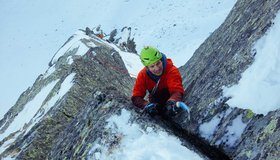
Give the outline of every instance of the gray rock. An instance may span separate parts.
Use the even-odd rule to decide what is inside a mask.
[[[272,112],[265,116],[254,114],[250,111],[237,108],[230,108],[226,102],[231,97],[222,97],[222,87],[236,84],[240,79],[243,72],[251,65],[254,60],[254,56],[258,53],[252,49],[253,44],[261,37],[265,34],[269,27],[273,24],[273,20],[280,7],[280,0],[270,1],[255,0],[251,1],[239,0],[235,5],[223,24],[214,32],[205,41],[195,52],[191,59],[180,69],[183,78],[185,89],[185,97],[184,101],[191,107],[192,113],[191,124],[187,126],[183,123],[179,124],[188,131],[201,137],[209,144],[218,148],[222,148],[232,159],[276,159],[280,157],[279,146],[279,127],[278,123],[279,119],[279,110]],[[227,128],[231,126],[234,120],[241,117],[242,123],[246,126],[240,138],[230,145],[229,142],[234,135],[229,135]],[[214,119],[219,119],[217,126],[214,130],[213,134],[206,138],[202,134],[199,129],[202,124],[210,122]]]
[[[184,114],[174,118],[164,117],[152,118],[143,114],[131,105],[130,98],[134,80],[130,77],[120,56],[115,50],[94,36],[80,39],[81,44],[88,47],[88,51],[81,55],[77,53],[81,46],[67,49],[60,57],[58,51],[49,64],[50,68],[45,74],[39,76],[31,87],[21,94],[16,103],[0,121],[0,133],[4,133],[30,101],[31,102],[47,85],[54,84],[40,106],[38,111],[29,123],[24,124],[23,128],[12,133],[0,141],[0,148],[7,144],[5,143],[12,142],[0,155],[0,159],[9,156],[18,159],[85,159],[89,157],[94,157],[95,153],[103,152],[99,147],[93,148],[97,144],[105,144],[113,149],[118,146],[122,135],[117,134],[106,128],[106,119],[113,115],[120,114],[122,108],[130,111],[133,117],[130,121],[137,122],[144,129],[150,127],[157,129],[162,129],[180,138],[185,146],[206,155],[205,159],[278,159],[279,153],[280,110],[272,111],[265,116],[256,114],[251,111],[228,106],[227,101],[232,97],[222,97],[222,87],[236,84],[240,79],[242,74],[252,63],[257,52],[252,50],[253,44],[267,31],[280,7],[280,0],[271,1],[255,0],[249,1],[239,0],[234,7],[223,24],[197,49],[193,56],[180,70],[182,74],[185,91],[184,101],[191,107],[191,120]],[[70,90],[47,108],[52,99],[57,96],[64,83],[71,75],[74,76]],[[244,130],[239,136],[228,131],[238,119]],[[201,130],[204,124],[216,122],[211,135],[205,135]],[[76,36],[72,36],[61,48],[66,47]],[[115,33],[111,32],[111,39],[115,42]],[[135,49],[135,44],[132,38],[131,46]]]
[[[28,102],[32,100],[46,85],[55,81],[56,83],[54,87],[48,95],[42,106],[46,103],[58,93],[64,80],[71,74],[75,74],[73,81],[73,85],[67,93],[57,101],[46,114],[43,107],[37,115],[41,114],[43,116],[38,123],[30,129],[28,133],[21,132],[16,138],[15,142],[0,155],[0,157],[4,157],[8,155],[18,155],[17,159],[47,159],[52,154],[57,154],[51,149],[57,148],[55,144],[62,142],[69,143],[68,146],[74,148],[80,146],[73,146],[74,140],[70,142],[63,139],[64,135],[68,133],[67,127],[73,128],[73,121],[77,121],[77,117],[86,118],[87,125],[93,124],[100,119],[101,115],[106,113],[105,118],[120,110],[122,108],[116,108],[130,102],[131,89],[134,81],[129,75],[119,54],[112,48],[103,44],[96,40],[81,39],[81,43],[87,46],[94,45],[83,56],[77,54],[78,48],[70,49],[56,60],[53,58],[52,66],[56,69],[49,75],[47,73],[38,77],[33,86],[23,93],[15,105],[14,105],[0,122],[1,126],[1,132],[3,133]],[[1,141],[1,146],[10,139],[15,138],[15,134],[13,134]],[[112,101],[111,106],[108,111],[102,108],[104,104]],[[73,62],[69,63],[69,58],[73,58]],[[62,48],[67,45],[70,40],[64,44]],[[114,67],[121,69],[122,72],[113,68]],[[31,124],[26,124],[27,129]],[[88,118],[87,114],[92,114]],[[70,156],[69,152],[66,156]],[[92,122],[88,122],[92,119]],[[84,123],[82,121],[78,123]]]

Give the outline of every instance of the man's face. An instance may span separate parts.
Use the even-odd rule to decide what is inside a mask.
[[[163,70],[163,65],[161,60],[158,60],[158,61],[154,63],[147,66],[148,70],[149,68],[149,71],[153,72],[151,73],[157,76],[160,76],[162,74]]]

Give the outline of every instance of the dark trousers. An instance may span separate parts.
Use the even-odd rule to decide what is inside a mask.
[[[151,103],[155,103],[159,104],[157,105],[157,109],[159,114],[163,114],[166,112],[166,108],[165,105],[167,101],[170,97],[170,92],[169,94],[168,89],[164,89],[160,90],[154,93],[156,94],[153,95],[149,95],[149,100]]]

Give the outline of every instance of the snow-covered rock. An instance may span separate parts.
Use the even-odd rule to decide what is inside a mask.
[[[192,115],[191,123],[187,126],[179,121],[180,125],[188,131],[201,137],[209,144],[218,148],[222,148],[227,155],[233,159],[278,159],[280,155],[278,149],[280,144],[279,109],[280,106],[274,106],[275,109],[265,115],[253,111],[249,109],[240,109],[251,107],[237,106],[231,106],[228,103],[232,97],[227,94],[223,95],[223,89],[237,84],[241,78],[243,73],[254,61],[256,55],[260,54],[254,48],[254,44],[262,37],[266,35],[268,30],[274,25],[274,20],[280,8],[280,1],[243,1],[239,0],[235,5],[225,21],[196,51],[193,56],[180,70],[182,74],[186,92],[185,102],[191,107]],[[270,102],[262,102],[264,108],[269,107]],[[244,96],[244,100],[249,100]]]
[[[184,140],[177,137],[173,134],[171,130],[166,130],[153,119],[149,116],[136,109],[130,102],[131,93],[134,81],[132,72],[130,73],[131,66],[125,66],[124,62],[129,60],[119,55],[123,54],[130,58],[139,58],[136,54],[121,51],[116,43],[110,43],[94,35],[87,35],[86,32],[79,31],[72,36],[67,41],[55,54],[49,64],[49,69],[43,74],[38,77],[33,86],[27,89],[20,97],[17,102],[0,121],[0,159],[7,159],[121,159],[143,159],[155,158],[163,159],[169,157],[169,159],[182,159],[189,156],[199,159],[206,157],[194,148],[187,149],[185,140],[183,145],[181,144]],[[134,153],[128,148],[133,148]],[[161,152],[164,146],[165,152]],[[146,147],[142,145],[148,145],[151,147]]]

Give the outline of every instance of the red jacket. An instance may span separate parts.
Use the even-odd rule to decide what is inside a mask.
[[[184,90],[182,84],[182,79],[178,69],[174,66],[172,60],[167,58],[166,62],[166,66],[163,73],[160,77],[160,81],[157,90],[154,95],[150,96],[149,97],[149,102],[143,99],[146,94],[146,90],[148,90],[150,94],[152,90],[155,86],[156,82],[151,79],[147,73],[147,68],[145,67],[139,72],[134,86],[132,98],[131,98],[134,105],[140,108],[144,108],[144,106],[150,102],[158,103],[159,105],[164,106],[165,104],[168,100],[181,101],[183,96]]]

